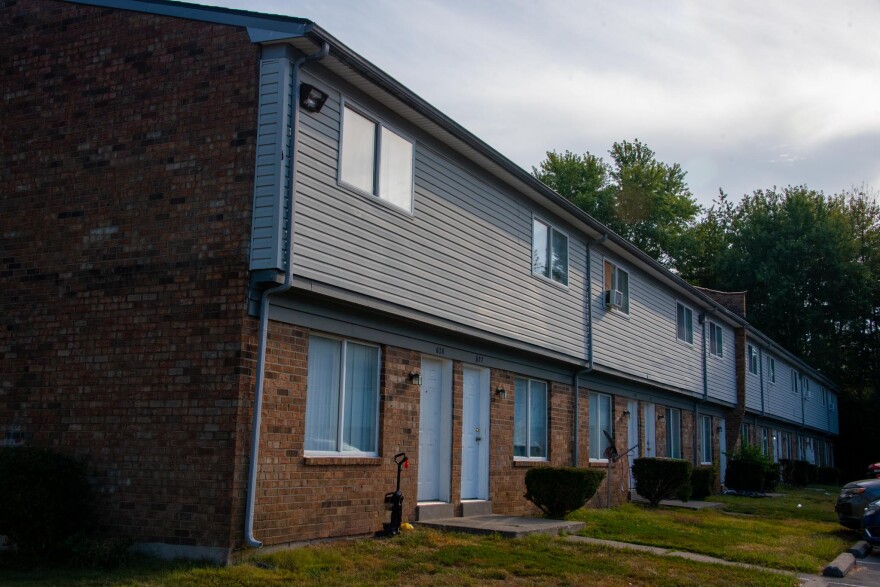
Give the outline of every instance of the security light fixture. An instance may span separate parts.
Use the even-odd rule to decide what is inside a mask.
[[[502,399],[506,399],[507,398],[506,389],[500,386],[496,387],[495,392],[496,396],[498,396]]]
[[[321,110],[328,97],[328,94],[309,84],[305,83],[300,83],[300,103],[301,107],[310,112],[317,113]]]
[[[411,371],[408,375],[408,379],[410,383],[421,386],[423,381],[420,372],[416,371]]]

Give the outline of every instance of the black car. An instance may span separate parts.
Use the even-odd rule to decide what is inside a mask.
[[[865,508],[871,503],[880,499],[880,479],[866,479],[846,484],[841,490],[835,508],[840,524],[846,527],[858,530],[862,527],[861,523]]]

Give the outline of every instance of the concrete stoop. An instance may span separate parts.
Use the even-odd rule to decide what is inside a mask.
[[[573,522],[558,520],[490,514],[462,517],[455,517],[425,521],[418,521],[415,525],[445,531],[449,531],[483,535],[497,534],[506,538],[515,538],[535,534],[544,534],[557,535],[562,532],[573,533],[584,527],[584,522]]]

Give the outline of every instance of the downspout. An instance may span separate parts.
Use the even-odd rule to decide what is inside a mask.
[[[581,375],[590,373],[593,369],[593,341],[592,318],[592,282],[591,278],[592,260],[591,249],[594,244],[601,244],[609,237],[606,233],[600,238],[595,240],[587,241],[586,248],[586,308],[587,352],[587,367],[576,372],[573,377],[574,395],[574,410],[573,427],[574,445],[572,454],[574,467],[579,467],[579,380]]]
[[[290,200],[286,222],[288,227],[287,267],[283,284],[264,290],[261,297],[257,366],[254,400],[251,447],[247,488],[247,498],[245,516],[245,541],[248,547],[257,548],[262,547],[262,542],[256,539],[253,534],[255,495],[257,482],[263,388],[265,376],[266,347],[270,296],[288,291],[292,287],[293,269],[293,234],[294,206],[296,186],[296,151],[298,144],[299,122],[299,71],[303,64],[322,59],[329,54],[329,44],[324,42],[320,50],[313,54],[295,59],[292,68],[293,97],[291,105],[293,112],[287,152],[290,169]]]

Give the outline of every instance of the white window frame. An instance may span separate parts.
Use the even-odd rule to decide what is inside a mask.
[[[526,382],[527,397],[525,401],[526,411],[526,416],[525,429],[526,433],[525,446],[529,449],[532,445],[531,431],[532,415],[531,403],[532,383],[537,383],[544,386],[545,400],[545,411],[543,415],[545,436],[543,444],[546,455],[542,456],[519,456],[515,454],[516,439],[515,435],[516,425],[516,414],[514,406],[514,460],[519,461],[549,461],[549,440],[550,434],[549,425],[550,393],[550,384],[546,381],[521,377],[517,377],[516,380]]]
[[[598,433],[599,442],[595,444],[593,439],[594,425],[594,414],[597,421],[603,416],[607,416],[608,432],[614,438],[614,401],[612,395],[590,392],[590,450],[589,460],[592,462],[607,462],[608,459],[603,456],[604,451],[601,448],[604,442],[608,442],[600,427]],[[598,407],[601,408],[600,402],[607,399],[608,407],[607,412],[604,412],[600,409],[596,415],[593,409],[594,399]]]
[[[621,309],[604,307],[607,309],[625,316],[629,316],[630,312],[630,294],[632,286],[631,274],[619,264],[607,258],[603,258],[603,300],[604,298],[604,292],[608,289],[607,285],[609,281],[608,270],[610,265],[612,274],[610,278],[611,289],[615,289],[619,284],[620,279],[618,274],[622,273],[626,275],[626,291],[620,290],[623,296],[623,304]]]
[[[694,328],[693,327],[693,309],[687,305],[679,301],[676,301],[676,336],[677,340],[691,346],[693,345]],[[680,313],[683,318],[685,331],[681,333],[679,326],[679,319]]]
[[[806,402],[812,399],[812,393],[810,387],[810,380],[805,375],[802,380],[803,394],[803,400]]]
[[[415,190],[415,173],[416,143],[414,139],[366,110],[345,99],[341,103],[340,116],[340,142],[337,162],[338,166],[337,177],[337,183],[359,194],[369,196],[372,201],[378,201],[398,211],[413,215]],[[346,108],[347,109],[375,124],[372,187],[369,191],[346,181],[343,177],[343,158],[346,147],[344,121]],[[410,164],[409,207],[403,207],[393,202],[381,193],[382,151],[382,129],[389,131],[412,146],[412,154]]]
[[[776,366],[774,357],[768,356],[768,377],[769,383],[774,384],[776,383]]]
[[[798,381],[799,377],[795,369],[791,369],[790,378],[791,376],[791,385],[792,393],[796,396],[799,392]]]
[[[832,412],[836,411],[836,396],[829,392],[829,397],[828,395],[829,400],[828,405],[828,411]]]
[[[821,387],[822,395],[822,405],[823,407],[827,407],[827,403],[828,403],[827,399],[828,395],[828,390],[823,387],[822,389]]]
[[[758,352],[757,347],[751,344],[747,344],[747,364],[748,372],[752,375],[756,376],[759,374],[758,357]]]
[[[714,449],[713,445],[714,441],[714,432],[712,424],[712,417],[708,415],[701,415],[700,420],[700,465],[712,465]],[[708,443],[707,440],[707,432],[708,434]]]
[[[570,271],[570,238],[567,232],[561,230],[554,224],[537,215],[533,215],[532,220],[532,275],[544,281],[549,282],[567,289],[568,287]],[[545,275],[541,272],[537,271],[534,253],[536,245],[536,233],[535,228],[537,222],[545,226],[547,230],[547,240],[544,244],[549,266],[547,270],[548,275]],[[565,238],[566,257],[564,281],[555,278],[553,274],[552,262],[554,249],[553,248],[553,240],[554,233],[559,235]]]
[[[666,445],[667,457],[671,458],[682,459],[682,454],[681,414],[681,410],[674,408],[666,408]],[[674,419],[677,426],[671,426]]]
[[[351,458],[378,456],[379,444],[379,417],[381,409],[380,404],[381,399],[380,395],[382,359],[381,348],[377,345],[361,341],[320,334],[313,334],[309,336],[309,341],[315,338],[342,342],[342,349],[339,365],[339,388],[337,438],[337,449],[332,451],[308,449],[304,448],[308,442],[308,436],[303,437],[304,456],[327,456]],[[373,443],[376,448],[376,451],[345,451],[340,449],[343,443],[344,425],[346,366],[346,352],[349,344],[355,344],[376,349],[376,376],[375,395],[374,434]],[[306,412],[307,414],[309,392],[307,383],[306,399],[307,403]],[[304,428],[309,427],[306,422]],[[308,352],[311,353],[311,344]]]
[[[709,351],[711,355],[719,358],[723,358],[723,328],[717,323],[710,321],[709,324]]]
[[[760,437],[761,446],[761,450],[763,455],[769,455],[769,441],[768,430],[765,426],[760,428],[761,434],[761,439]]]

